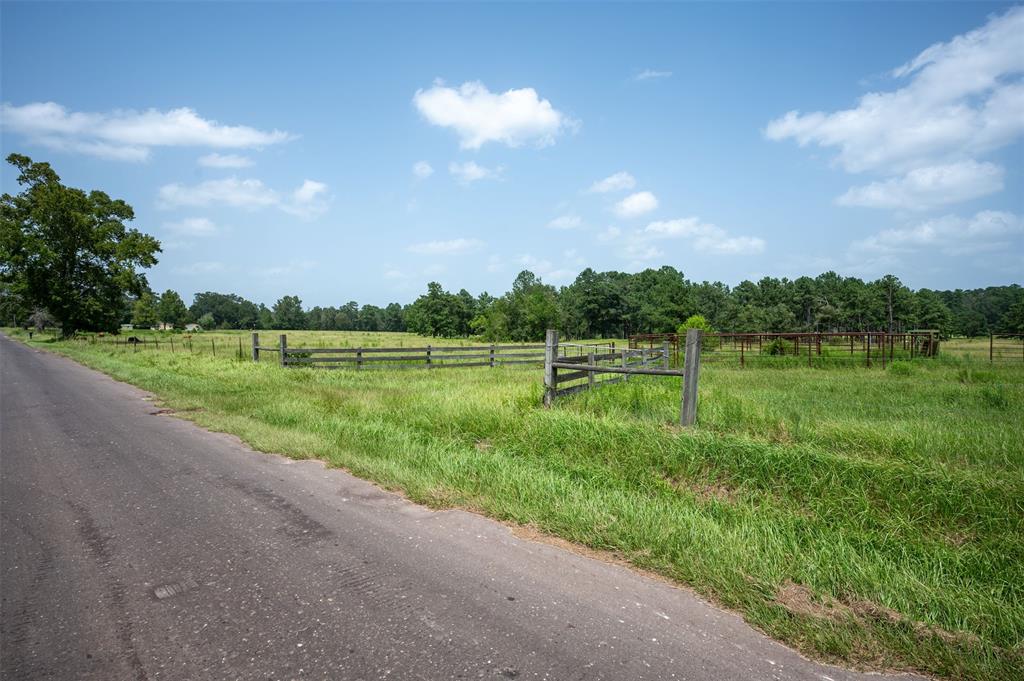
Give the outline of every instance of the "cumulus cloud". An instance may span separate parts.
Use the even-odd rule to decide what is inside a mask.
[[[492,169],[479,165],[473,161],[469,161],[464,163],[454,162],[449,163],[449,172],[453,176],[460,182],[464,184],[469,184],[484,179],[499,179],[504,169],[501,165]]]
[[[902,228],[884,230],[852,244],[850,252],[859,253],[893,254],[918,251],[924,249],[937,249],[948,255],[959,255],[1010,248],[1012,243],[1017,242],[1019,247],[1020,238],[1024,233],[1024,220],[1016,214],[1004,211],[981,211],[970,218],[948,215]]]
[[[483,242],[474,238],[458,238],[449,240],[439,240],[417,243],[411,245],[406,249],[410,252],[422,255],[458,255],[476,251],[483,247]]]
[[[202,237],[211,236],[217,234],[219,230],[216,224],[208,218],[202,217],[184,219],[176,222],[165,223],[164,228],[168,231],[177,235],[191,237]]]
[[[671,71],[646,69],[637,74],[634,79],[638,81],[667,78],[673,75]]]
[[[322,214],[327,208],[326,198],[327,184],[307,179],[302,185],[285,197],[256,179],[240,179],[231,177],[221,179],[205,181],[196,185],[185,185],[174,183],[162,186],[159,190],[157,203],[160,208],[197,207],[212,205],[223,205],[252,210],[268,207],[275,207],[297,216],[309,218]]]
[[[568,230],[575,229],[581,226],[582,222],[581,217],[571,214],[560,216],[550,221],[547,225],[547,228],[559,230]]]
[[[73,112],[54,102],[38,102],[17,106],[6,103],[0,105],[0,120],[5,131],[22,135],[32,143],[54,149],[86,154],[112,160],[141,161],[148,159],[151,147],[166,146],[201,146],[217,148],[259,148],[293,139],[294,135],[278,130],[266,131],[247,126],[233,126],[202,118],[191,108],[181,108],[162,111],[151,109],[143,111],[119,110],[103,113]]]
[[[1016,7],[989,20],[984,26],[927,48],[910,61],[892,71],[891,77],[906,81],[904,86],[890,91],[865,93],[854,108],[829,113],[792,111],[768,123],[763,133],[771,140],[794,139],[800,146],[815,145],[836,151],[835,162],[850,173],[879,172],[891,177],[897,174],[908,175],[905,182],[916,183],[922,177],[910,178],[909,173],[923,168],[947,166],[970,160],[1015,142],[1024,131],[1024,50],[1020,47],[1024,29],[1024,7]],[[960,178],[969,184],[978,180],[963,173]],[[898,192],[898,183],[884,193]],[[960,191],[963,196],[974,197],[972,191]],[[860,194],[855,190],[851,200]]]
[[[635,179],[629,172],[621,171],[609,176],[592,184],[588,191],[592,193],[607,193],[616,191],[632,189],[637,184]]]
[[[642,191],[629,195],[623,199],[614,206],[614,211],[620,218],[631,218],[640,216],[655,210],[659,204],[658,200],[654,194],[648,191]]]
[[[839,205],[918,210],[923,210],[985,196],[1003,190],[1004,168],[991,163],[968,160],[950,164],[917,168],[900,177],[851,188],[836,200]]]
[[[434,173],[434,169],[427,161],[418,161],[413,165],[412,172],[417,178],[424,179],[429,177]]]
[[[211,153],[198,158],[198,162],[202,167],[235,169],[249,167],[253,165],[253,160],[243,155]]]
[[[563,113],[555,109],[547,99],[541,99],[533,88],[510,89],[502,93],[491,92],[482,82],[465,82],[457,88],[445,86],[441,81],[426,90],[418,90],[413,97],[414,104],[422,116],[431,124],[452,129],[458,134],[462,149],[478,149],[488,142],[499,142],[511,147],[516,147],[530,143],[540,146],[552,145],[558,135],[578,124]]]
[[[704,222],[695,216],[671,220],[651,222],[638,233],[635,243],[644,243],[656,240],[686,238],[697,252],[722,255],[747,255],[761,253],[766,245],[763,239],[750,236],[731,236],[726,230],[713,224]]]

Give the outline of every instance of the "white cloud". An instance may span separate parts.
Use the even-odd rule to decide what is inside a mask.
[[[449,240],[440,240],[418,243],[410,245],[407,250],[413,253],[424,255],[454,255],[467,253],[477,251],[484,245],[482,241],[474,238],[457,238]]]
[[[630,241],[626,243],[624,252],[626,257],[635,266],[639,266],[639,264],[664,257],[664,252],[656,247],[645,242],[641,241]]]
[[[460,137],[460,146],[464,149],[478,149],[488,142],[499,142],[514,148],[530,142],[542,146],[553,144],[557,136],[565,130],[574,128],[577,123],[553,107],[548,100],[540,98],[533,88],[511,89],[503,93],[492,93],[479,81],[463,83],[459,88],[446,87],[441,81],[426,90],[417,90],[412,101],[423,116],[430,124],[454,129]]]
[[[725,255],[748,255],[762,252],[766,244],[762,238],[747,236],[731,237],[727,231],[711,223],[706,223],[695,217],[651,222],[639,233],[639,241],[665,239],[688,238],[697,252]]]
[[[173,183],[160,187],[158,195],[158,204],[165,209],[182,206],[204,206],[214,204],[219,204],[250,209],[275,205],[281,200],[278,194],[258,180],[254,179],[241,180],[233,177],[222,179],[205,181],[197,185],[189,186]]]
[[[464,184],[468,184],[483,179],[499,179],[504,168],[501,166],[491,169],[479,165],[473,161],[463,162],[465,163],[451,162],[449,165],[449,171],[452,176],[456,177],[458,181]]]
[[[164,111],[150,109],[143,111],[119,110],[103,113],[73,112],[54,102],[38,102],[19,106],[4,103],[0,108],[0,119],[4,130],[24,135],[29,141],[49,148],[87,154],[111,160],[140,161],[148,158],[152,146],[203,146],[217,148],[258,148],[294,139],[292,134],[279,130],[265,131],[247,126],[230,126],[200,117],[192,108],[181,108]]]
[[[158,193],[158,206],[162,208],[193,207],[212,205],[224,205],[252,210],[267,207],[276,207],[286,212],[302,217],[311,218],[323,213],[328,205],[323,195],[328,189],[324,183],[306,179],[301,186],[284,198],[277,192],[256,179],[240,179],[233,177],[216,180],[210,180],[191,186],[174,183],[162,186]]]
[[[570,267],[562,266],[555,266],[550,260],[538,258],[528,254],[520,257],[518,261],[519,265],[535,274],[547,283],[569,283],[574,279],[578,272]]]
[[[547,228],[559,230],[570,230],[575,229],[581,226],[582,222],[581,218],[578,215],[568,214],[556,218],[550,221],[547,225]]]
[[[227,154],[211,153],[198,158],[199,165],[212,168],[243,168],[253,166],[253,160],[243,155]]]
[[[836,200],[839,205],[919,210],[965,201],[994,193],[1003,189],[1003,168],[991,163],[968,160],[945,165],[921,167],[910,171],[903,177],[851,188]]]
[[[208,218],[202,217],[197,218],[188,218],[177,222],[165,223],[164,228],[170,232],[181,236],[194,237],[202,237],[215,235],[219,230],[216,224]]]
[[[891,186],[873,189],[867,195],[897,191],[901,184],[921,181],[908,175],[914,171],[931,167],[955,165],[1011,144],[1024,133],[1024,51],[1021,47],[1021,37],[1024,33],[1024,7],[1016,7],[990,20],[982,27],[926,49],[909,62],[893,70],[892,77],[909,80],[903,87],[890,91],[864,94],[855,108],[829,113],[792,111],[768,123],[763,133],[771,140],[793,139],[801,146],[812,145],[837,150],[836,162],[848,172],[876,171],[891,177],[902,173],[909,176]],[[968,183],[977,181],[966,174],[960,178]],[[958,190],[969,198],[977,195],[968,190]],[[858,187],[849,198],[858,198]]]
[[[418,161],[413,165],[412,170],[413,174],[418,178],[423,179],[430,177],[434,172],[433,168],[427,161]]]
[[[592,193],[606,193],[615,191],[632,189],[637,184],[635,179],[629,172],[621,171],[596,182],[587,190]]]
[[[629,195],[615,205],[614,210],[619,217],[626,218],[637,217],[652,211],[658,207],[658,201],[655,195],[648,191],[642,191]]]
[[[637,74],[634,79],[638,81],[667,78],[673,76],[672,71],[646,69]]]
[[[851,253],[869,252],[887,254],[910,252],[931,248],[938,249],[948,255],[960,255],[1009,248],[1012,241],[1024,234],[1024,219],[1012,213],[1003,211],[981,211],[969,219],[948,215],[904,228],[884,230],[865,239],[851,243]]]

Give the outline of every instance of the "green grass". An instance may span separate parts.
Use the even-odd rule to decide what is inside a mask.
[[[698,428],[678,429],[679,379],[637,379],[566,399],[549,411],[540,407],[542,376],[535,368],[376,372],[297,370],[206,355],[128,350],[79,342],[43,342],[39,344],[161,395],[167,405],[208,428],[234,433],[257,449],[302,458],[316,457],[436,507],[462,506],[604,551],[682,583],[742,615],[760,629],[818,658],[878,669],[914,669],[947,678],[1015,679],[1024,676],[1024,368],[952,358],[895,363],[887,369],[765,369],[707,365],[702,372]],[[407,346],[423,340],[405,336]]]

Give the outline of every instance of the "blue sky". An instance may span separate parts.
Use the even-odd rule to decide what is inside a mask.
[[[234,292],[268,304],[285,294],[298,294],[307,306],[410,301],[433,279],[454,290],[505,292],[519,269],[530,268],[550,284],[568,284],[582,267],[632,271],[669,263],[692,279],[737,282],[767,275],[796,277],[829,269],[870,279],[892,271],[913,287],[954,288],[1021,282],[1024,269],[1024,8],[1007,4],[970,3],[688,4],[356,4],[2,3],[2,151],[50,161],[69,185],[102,189],[134,205],[137,227],[162,239],[165,251],[148,276],[154,290]],[[15,191],[14,175],[6,166],[0,175],[5,192]]]

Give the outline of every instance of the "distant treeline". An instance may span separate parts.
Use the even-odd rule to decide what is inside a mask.
[[[413,304],[359,305],[355,300],[338,307],[304,308],[298,296],[284,296],[269,308],[230,293],[200,292],[187,309],[175,292],[142,295],[126,311],[124,321],[149,326],[163,321],[179,325],[192,320],[206,328],[407,331],[438,337],[479,336],[488,340],[532,341],[542,339],[546,328],[556,327],[572,338],[619,337],[637,333],[672,332],[693,314],[702,315],[716,331],[753,332],[938,329],[945,335],[977,335],[990,333],[1024,333],[1024,289],[1018,285],[951,291],[911,290],[892,274],[870,282],[832,272],[794,279],[766,277],[757,282],[745,281],[732,288],[720,282],[690,282],[677,269],[667,266],[635,273],[582,271],[571,285],[558,288],[544,283],[528,270],[515,277],[511,290],[500,297],[446,291],[434,281]]]

